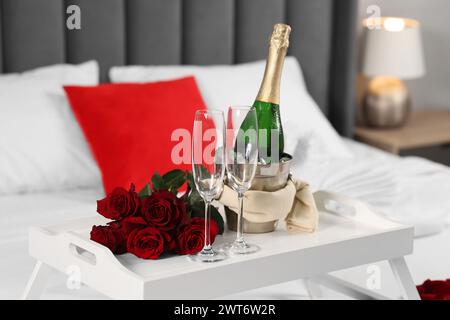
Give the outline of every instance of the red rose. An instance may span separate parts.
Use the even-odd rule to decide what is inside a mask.
[[[171,233],[163,231],[161,231],[165,240],[165,249],[170,252],[173,251],[175,251],[176,247],[176,242],[174,239],[174,238]]]
[[[109,219],[117,220],[134,214],[138,211],[139,207],[139,199],[138,195],[135,191],[135,187],[132,183],[128,192],[126,189],[120,187],[116,188],[105,198],[97,201],[97,212],[103,216]]]
[[[167,231],[172,230],[178,226],[186,217],[186,210],[184,202],[176,197],[173,193],[166,190],[160,190],[153,193],[150,197],[144,198],[141,209],[142,216],[148,224],[157,228],[163,231]]]
[[[196,217],[191,219],[190,223],[184,224],[180,227],[178,231],[176,252],[179,254],[195,254],[201,251],[204,245],[205,237],[204,227],[205,223],[205,219]],[[213,243],[217,234],[219,230],[218,226],[215,220],[211,220],[210,235],[211,243]]]
[[[90,235],[90,239],[107,247],[115,254],[122,254],[126,252],[126,238],[122,232],[119,225],[109,225],[107,226],[93,226]]]
[[[156,259],[164,252],[166,240],[162,232],[157,229],[157,228],[149,226],[144,228],[138,228],[133,230],[128,237],[127,244],[127,248],[128,252],[133,254],[140,258],[147,259]]]
[[[141,217],[134,216],[130,216],[122,219],[118,221],[113,221],[106,224],[115,230],[122,233],[124,240],[124,246],[126,249],[126,241],[128,237],[128,236],[134,229],[139,228],[143,228],[147,226],[147,224],[143,218]]]
[[[140,228],[145,228],[147,225],[146,221],[141,217],[135,216],[129,216],[119,221],[115,221],[108,224],[116,224],[120,225],[120,227],[125,236],[128,237],[128,236],[133,230],[137,228],[142,229]]]
[[[440,280],[432,280],[427,279],[422,285],[417,286],[417,289],[422,300],[450,300],[450,278],[444,281]]]

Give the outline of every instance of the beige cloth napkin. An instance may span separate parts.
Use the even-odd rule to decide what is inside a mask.
[[[319,217],[318,211],[311,191],[307,183],[297,180],[290,179],[284,188],[273,192],[250,190],[245,193],[244,200],[244,216],[246,220],[253,222],[267,222],[280,219],[284,219],[286,222],[287,230],[293,232],[314,232],[318,225]],[[218,201],[224,205],[230,207],[233,211],[237,212],[238,202],[237,193],[228,186],[224,186],[224,189]]]

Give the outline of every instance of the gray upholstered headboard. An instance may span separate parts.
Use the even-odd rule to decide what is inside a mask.
[[[342,135],[351,135],[354,111],[355,41],[357,0],[319,0],[0,0],[0,71],[5,73],[22,71],[39,66],[63,62],[76,63],[92,59],[98,60],[101,66],[103,81],[107,80],[107,71],[110,66],[129,64],[230,64],[265,58],[267,49],[267,38],[275,22],[286,22],[292,26],[289,54],[297,57],[302,67],[309,91],[336,128]],[[73,3],[81,8],[81,30],[70,30],[66,28],[66,8]]]

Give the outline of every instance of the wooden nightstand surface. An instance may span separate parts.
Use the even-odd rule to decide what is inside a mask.
[[[410,118],[405,126],[400,128],[386,129],[380,129],[365,127],[357,127],[355,131],[355,136],[358,140],[387,151],[397,154],[402,150],[425,147],[450,143],[450,112],[446,110],[421,110],[412,112]]]

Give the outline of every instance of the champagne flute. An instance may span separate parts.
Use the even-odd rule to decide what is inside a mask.
[[[226,258],[226,254],[214,250],[211,243],[210,228],[211,215],[210,210],[211,203],[215,198],[219,196],[222,190],[225,171],[225,163],[224,154],[225,150],[224,143],[225,124],[223,112],[214,110],[198,110],[195,115],[193,130],[192,145],[192,162],[194,182],[198,191],[205,203],[205,236],[204,247],[198,254],[190,256],[191,260],[205,262],[213,262],[222,260]]]
[[[258,125],[256,112],[253,107],[230,107],[228,111],[227,124],[226,147],[226,167],[228,182],[232,188],[238,193],[238,219],[236,240],[232,243],[225,246],[231,254],[246,254],[255,252],[259,250],[258,246],[252,244],[248,244],[244,239],[243,232],[243,204],[244,194],[251,186],[256,171],[258,160]],[[243,124],[245,119],[245,126]]]

